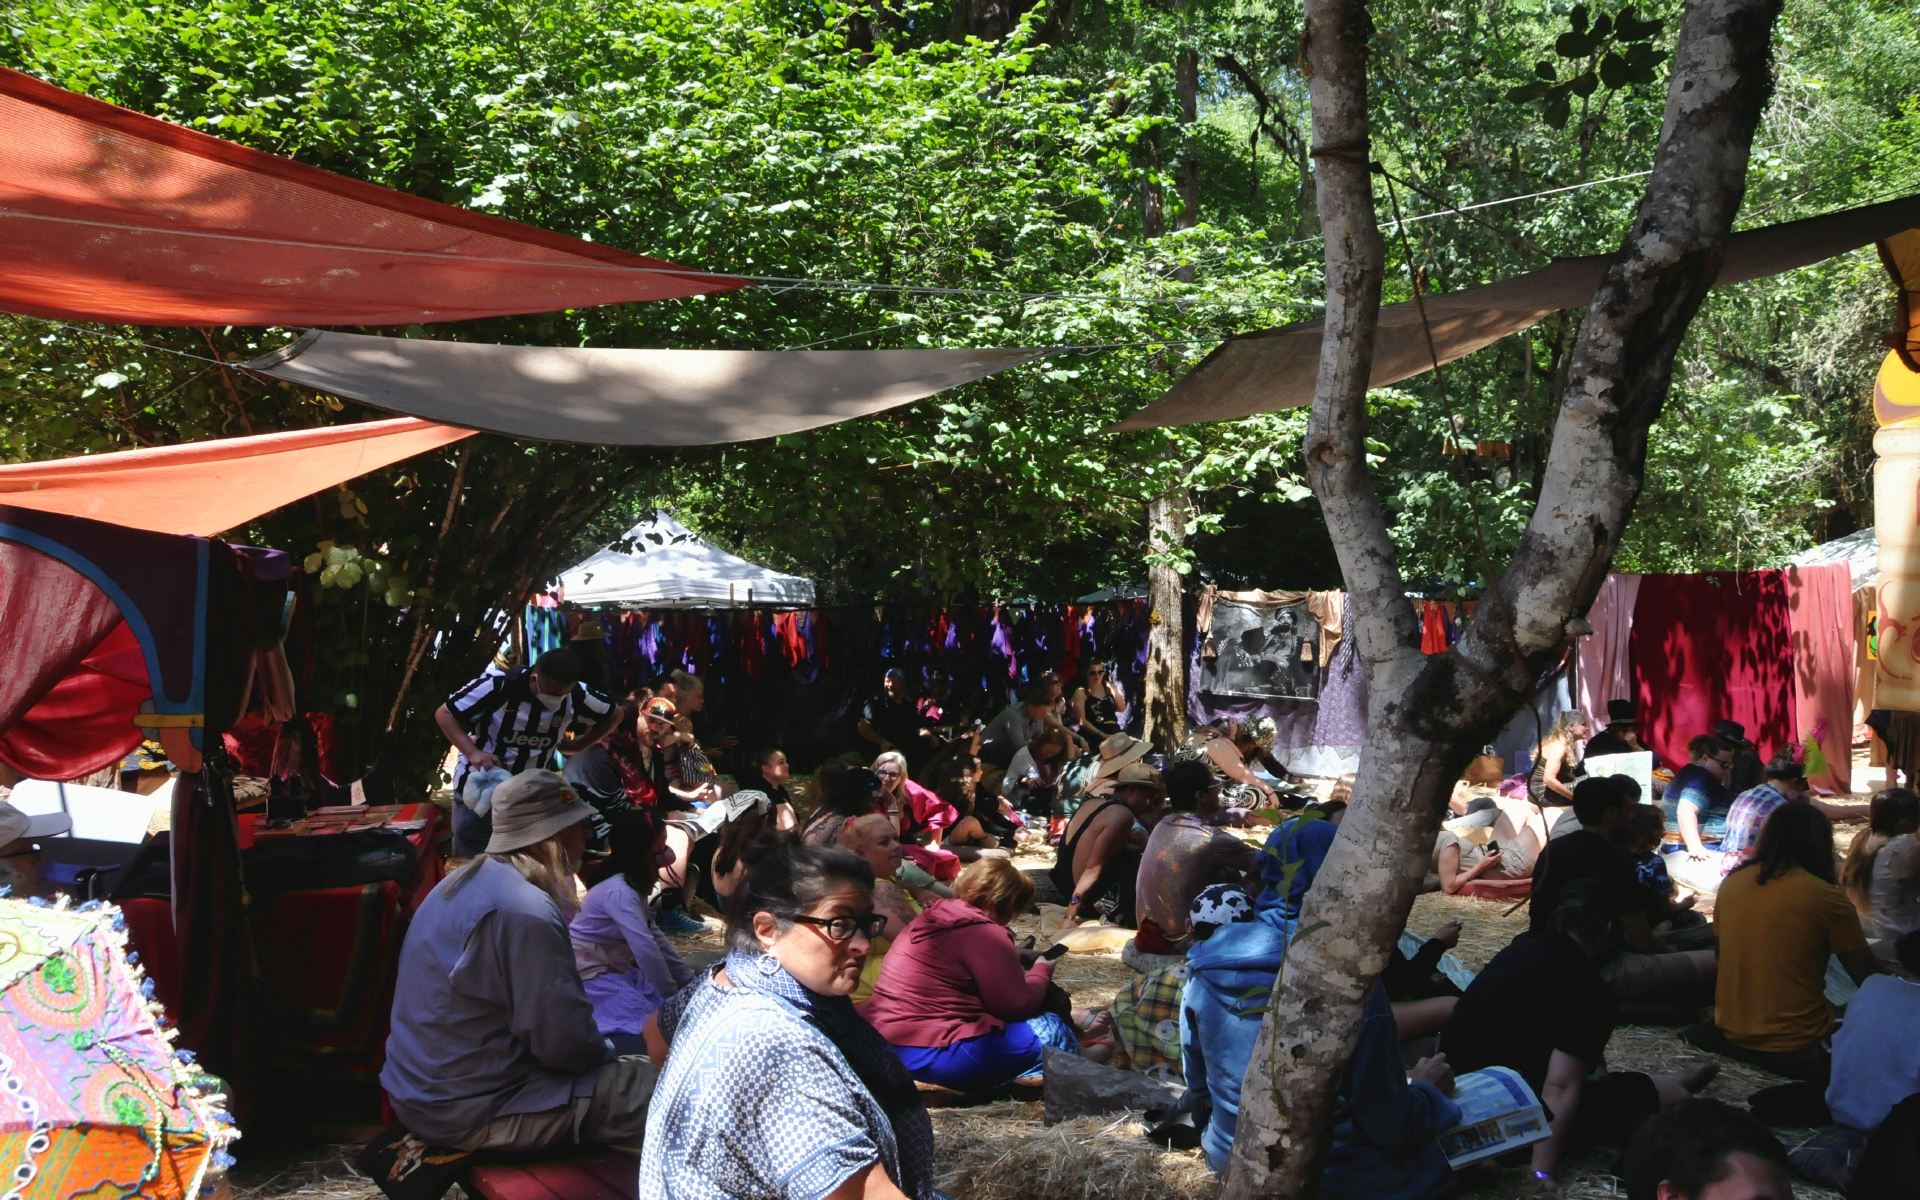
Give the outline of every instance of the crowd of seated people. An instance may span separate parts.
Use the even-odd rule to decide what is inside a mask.
[[[1353,780],[1283,819],[1261,847],[1227,831],[1226,790],[1263,807],[1283,798],[1284,771],[1261,774],[1272,731],[1236,722],[1201,730],[1163,773],[1144,762],[1149,746],[1107,725],[1126,705],[1101,669],[1067,699],[1048,677],[985,729],[963,727],[948,741],[894,680],[862,720],[873,761],[830,760],[799,785],[778,750],[755,756],[745,791],[713,774],[679,709],[704,694],[691,677],[617,707],[611,734],[569,756],[567,777],[527,770],[495,788],[487,846],[429,895],[406,938],[384,1084],[401,1123],[436,1146],[523,1151],[571,1141],[640,1145],[642,1195],[932,1197],[931,1136],[919,1085],[985,1094],[1038,1074],[1049,1050],[1183,1071],[1208,1163],[1220,1170],[1232,1146],[1243,1077],[1291,935],[1345,819]],[[1713,1068],[1672,1075],[1606,1072],[1604,1048],[1624,1009],[1714,1010],[1686,1035],[1697,1047],[1824,1083],[1834,1015],[1822,992],[1829,954],[1858,979],[1920,950],[1920,893],[1920,799],[1903,790],[1881,794],[1843,869],[1835,865],[1830,825],[1794,762],[1779,759],[1737,795],[1727,788],[1746,745],[1729,729],[1696,739],[1658,806],[1627,776],[1584,777],[1579,747],[1590,728],[1574,713],[1556,722],[1521,796],[1455,795],[1432,860],[1436,886],[1452,895],[1480,880],[1531,880],[1529,927],[1461,992],[1434,971],[1458,926],[1391,964],[1367,997],[1358,1043],[1339,1090],[1322,1194],[1436,1200],[1458,1187],[1436,1140],[1461,1114],[1450,1098],[1455,1074],[1503,1065],[1527,1080],[1553,1115],[1552,1136],[1531,1150],[1531,1169],[1554,1191],[1564,1157],[1587,1146],[1624,1146],[1655,1115],[1684,1111]],[[1052,978],[1056,954],[1017,940],[1009,926],[1034,908],[1034,879],[1011,859],[1021,843],[1051,840],[1064,926],[1091,921],[1132,928],[1140,978],[1117,996],[1110,1017],[1078,1008]],[[1834,1048],[1865,1064],[1862,1039],[1896,1040],[1920,986],[1873,983]],[[1832,1085],[1837,1126],[1883,1121],[1913,1062],[1883,1054],[1871,1087]],[[725,915],[726,960],[695,973],[667,939],[700,899]],[[1712,926],[1692,910],[1693,894],[1719,892]],[[589,843],[605,844],[605,857],[580,888]]]

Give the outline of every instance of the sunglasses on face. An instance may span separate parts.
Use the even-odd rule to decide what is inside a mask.
[[[853,917],[819,918],[801,914],[782,914],[789,921],[823,927],[830,939],[837,942],[850,941],[856,933],[863,933],[870,939],[877,938],[888,924],[887,916],[870,912],[863,916]]]

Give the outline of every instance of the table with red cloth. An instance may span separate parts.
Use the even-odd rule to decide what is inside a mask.
[[[259,1065],[312,1069],[331,1068],[362,1076],[375,1075],[381,1066],[400,947],[412,912],[444,875],[444,862],[434,848],[446,819],[432,803],[399,806],[389,823],[424,822],[418,829],[403,831],[416,863],[405,883],[390,879],[351,886],[285,891],[253,905],[251,919],[260,985],[252,1009]],[[179,990],[178,959],[170,902],[143,896],[122,901],[130,941],[154,982],[156,998],[169,1006]],[[261,813],[240,814],[237,831],[243,853],[260,842]],[[321,834],[276,834],[301,841],[318,840]],[[258,897],[266,881],[249,879],[250,890]],[[341,810],[318,810],[313,817],[319,821]]]

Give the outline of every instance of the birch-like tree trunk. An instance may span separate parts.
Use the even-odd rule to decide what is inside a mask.
[[[1192,514],[1191,498],[1184,487],[1175,485],[1148,505],[1149,563],[1148,569],[1149,615],[1148,654],[1143,689],[1144,737],[1163,753],[1170,753],[1184,740],[1187,680],[1182,576],[1172,562],[1182,550]]]
[[[1447,654],[1425,657],[1364,457],[1365,383],[1371,361],[1383,256],[1368,174],[1366,55],[1370,28],[1363,0],[1307,0],[1306,21],[1319,211],[1326,236],[1327,330],[1305,451],[1310,480],[1324,512],[1349,591],[1349,625],[1370,678],[1369,725],[1352,806],[1311,890],[1248,1069],[1224,1198],[1295,1197],[1308,1192],[1329,1137],[1332,1100],[1356,1039],[1364,1002],[1402,928],[1427,866],[1444,799],[1475,751],[1519,707],[1536,677],[1565,650],[1567,621],[1585,612],[1598,592],[1640,487],[1648,431],[1665,401],[1676,349],[1718,271],[1744,189],[1752,136],[1771,91],[1771,35],[1779,0],[1689,0],[1682,18],[1655,167],[1622,251],[1595,294],[1575,340],[1540,497],[1518,549],[1484,597],[1463,639]]]

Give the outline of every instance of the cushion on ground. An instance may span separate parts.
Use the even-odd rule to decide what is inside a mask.
[[[551,1158],[475,1167],[464,1184],[470,1194],[492,1200],[638,1200],[638,1160],[636,1154],[603,1147],[581,1147],[555,1151]]]
[[[1476,879],[1464,885],[1460,894],[1477,899],[1513,902],[1530,897],[1532,881],[1530,877],[1521,879]]]

